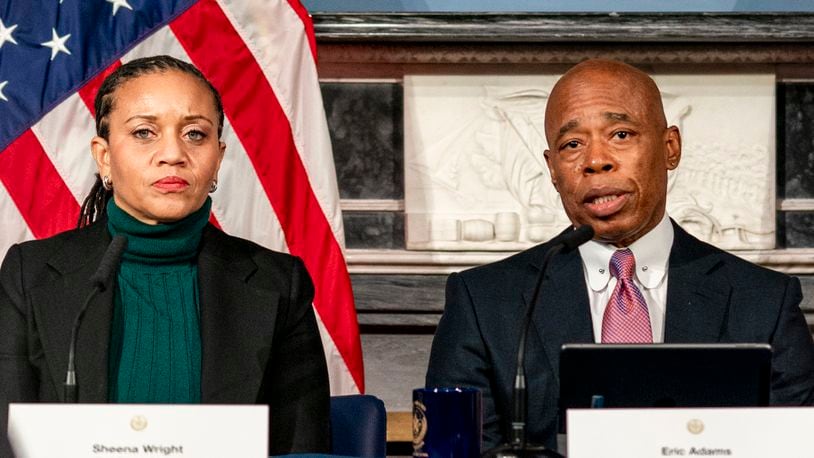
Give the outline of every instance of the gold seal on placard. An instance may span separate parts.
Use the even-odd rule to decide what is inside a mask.
[[[413,428],[413,439],[414,457],[416,453],[421,453],[424,443],[424,439],[428,428],[426,416],[426,407],[422,402],[414,400],[412,430]]]
[[[704,430],[705,426],[703,422],[699,419],[692,419],[687,422],[687,430],[692,434],[701,434]]]
[[[145,429],[148,425],[147,418],[141,415],[136,415],[131,419],[130,424],[131,428],[136,431],[141,431]]]

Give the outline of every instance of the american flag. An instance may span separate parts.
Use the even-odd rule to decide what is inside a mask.
[[[219,189],[213,196],[213,223],[229,233],[302,258],[315,284],[314,305],[329,367],[332,395],[364,392],[361,348],[349,276],[343,255],[344,238],[334,165],[315,64],[316,46],[309,14],[297,0],[0,0],[0,254],[19,241],[50,236],[76,226],[80,203],[93,184],[95,169],[88,147],[95,133],[93,99],[104,77],[122,63],[139,57],[167,54],[195,64],[221,93],[226,117],[223,140],[228,146],[219,176]]]

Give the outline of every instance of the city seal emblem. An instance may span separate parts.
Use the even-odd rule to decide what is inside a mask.
[[[142,431],[148,426],[148,422],[145,416],[140,415],[136,415],[131,419],[130,424],[131,428],[135,431]]]
[[[687,422],[687,430],[692,434],[696,435],[701,434],[704,430],[705,426],[703,422],[699,419],[692,419]]]
[[[421,401],[414,401],[413,412],[413,421],[412,421],[414,457],[428,456],[423,452],[424,440],[428,429],[426,414],[426,407]]]

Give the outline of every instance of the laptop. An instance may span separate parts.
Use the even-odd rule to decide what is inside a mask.
[[[769,344],[567,344],[562,347],[560,359],[560,418],[564,421],[566,409],[599,407],[612,408],[639,407],[747,407],[766,406],[769,402],[772,351]]]

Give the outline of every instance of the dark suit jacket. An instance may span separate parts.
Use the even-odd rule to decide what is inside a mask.
[[[198,260],[200,321],[202,349],[202,402],[222,404],[268,404],[270,408],[270,452],[276,454],[302,451],[327,452],[329,447],[329,388],[325,359],[312,307],[313,285],[299,258],[268,250],[248,241],[229,236],[209,225],[204,231]],[[77,313],[91,290],[89,279],[95,271],[110,240],[104,220],[87,228],[67,232],[48,239],[23,243],[10,248],[0,270],[0,424],[3,432],[0,442],[0,456],[10,455],[5,436],[8,402],[60,402],[63,398],[62,386],[64,381],[71,327]],[[76,364],[79,403],[105,403],[108,398],[108,349],[114,289],[109,288],[90,303],[78,333]]]
[[[767,342],[773,346],[771,401],[773,405],[814,405],[814,344],[799,306],[802,297],[799,280],[749,263],[696,239],[674,224],[675,236],[669,259],[667,302],[665,321],[665,343]],[[451,275],[447,284],[446,307],[434,338],[426,382],[428,386],[475,386],[483,391],[484,448],[491,447],[508,439],[511,405],[511,390],[515,373],[518,331],[540,269],[540,262],[549,245],[543,244],[499,262]],[[580,254],[576,251],[556,256],[551,261],[534,314],[527,347],[526,366],[528,398],[528,439],[551,448],[555,447],[559,385],[559,352],[563,343],[593,343],[594,338],[587,290]]]

